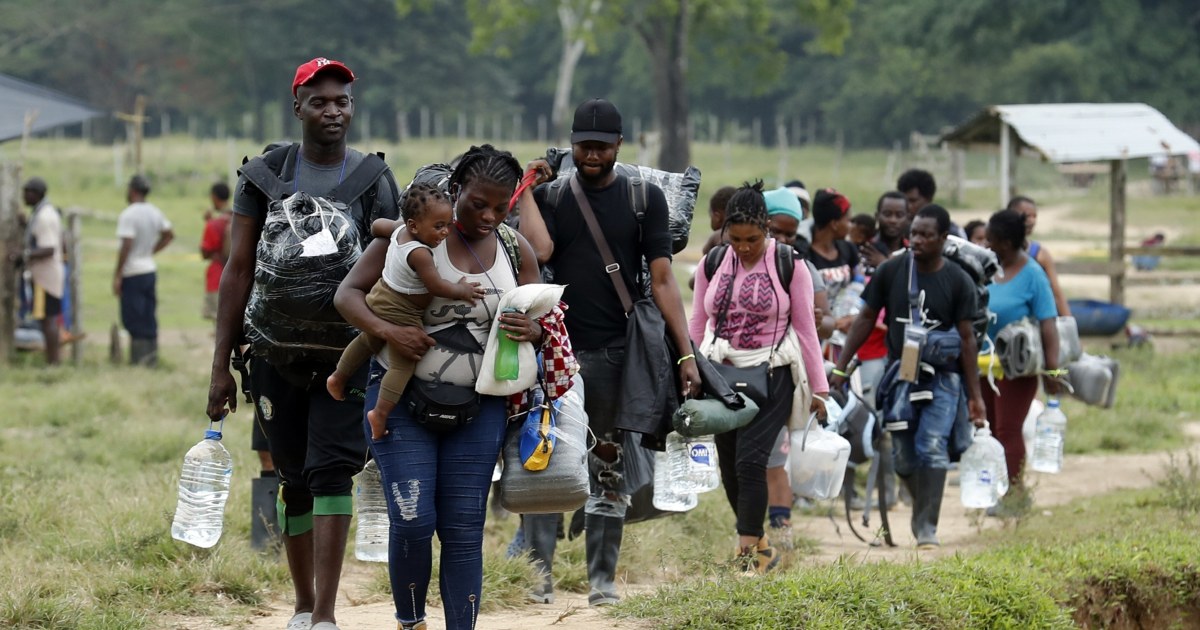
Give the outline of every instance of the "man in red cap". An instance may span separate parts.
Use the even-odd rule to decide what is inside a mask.
[[[332,292],[371,238],[370,224],[375,218],[398,218],[396,183],[380,155],[365,155],[348,147],[345,139],[354,113],[353,72],[340,62],[320,57],[298,66],[292,83],[293,111],[302,124],[302,142],[275,147],[243,165],[234,195],[230,253],[219,287],[217,329],[207,413],[213,421],[236,409],[237,388],[230,371],[231,354],[245,333],[253,354],[249,364],[251,394],[281,482],[276,508],[295,590],[295,615],[287,625],[288,630],[336,630],[334,608],[352,510],[352,476],[361,470],[366,447],[362,422],[366,369],[349,380],[344,400],[334,400],[324,386],[353,330],[332,307]],[[296,192],[333,201],[328,224],[355,227],[333,235],[319,222],[307,242],[326,238],[332,253],[324,254],[319,279],[296,269],[313,269],[309,247],[258,247],[265,228],[286,220],[293,231],[306,229],[313,223],[290,212],[306,203]],[[262,262],[270,277],[256,280],[256,254],[271,258]],[[279,283],[298,282],[304,284],[281,292]],[[320,344],[298,337],[315,332]]]

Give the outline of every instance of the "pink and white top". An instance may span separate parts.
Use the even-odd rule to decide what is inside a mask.
[[[702,343],[707,327],[716,327],[721,313],[725,313],[717,336],[728,340],[733,348],[742,350],[765,348],[779,343],[785,335],[789,319],[798,339],[809,384],[813,392],[823,393],[828,390],[813,311],[813,287],[810,275],[799,260],[789,287],[785,290],[778,276],[775,264],[775,240],[769,238],[764,256],[750,269],[745,269],[730,246],[715,272],[711,283],[705,276],[703,263],[697,267],[689,334],[693,342],[698,346]]]

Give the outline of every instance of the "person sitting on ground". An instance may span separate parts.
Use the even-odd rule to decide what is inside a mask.
[[[737,560],[748,573],[762,574],[775,567],[780,553],[772,547],[762,528],[768,505],[766,466],[781,429],[789,425],[796,426],[807,411],[824,411],[822,399],[828,391],[813,314],[811,277],[805,273],[793,273],[789,286],[782,286],[774,271],[775,248],[781,246],[768,236],[766,204],[760,182],[740,188],[729,203],[724,231],[731,243],[711,281],[702,267],[698,268],[689,333],[692,341],[712,361],[747,366],[768,362],[771,367],[790,366],[770,372],[767,399],[755,401],[761,410],[747,426],[716,436],[718,459],[727,498],[735,513],[738,537]]]
[[[1029,254],[1045,272],[1050,284],[1059,316],[1071,316],[1070,306],[1059,282],[1055,263],[1049,251],[1037,241],[1032,240],[1032,235],[1037,224],[1038,208],[1034,200],[1026,196],[1015,196],[1008,204],[1006,209],[1015,211],[1024,216],[1026,229],[1026,247]]]
[[[1003,271],[989,288],[988,310],[995,316],[989,323],[988,336],[994,340],[1005,326],[1027,317],[1035,319],[1039,325],[1046,370],[1053,370],[1058,368],[1059,346],[1054,299],[1046,274],[1025,250],[1026,220],[1014,210],[1002,210],[992,215],[987,225],[987,239],[991,249],[996,255]],[[1038,393],[1039,379],[1035,376],[1013,378],[1007,376],[995,382],[998,391],[994,393],[985,380],[981,388],[992,433],[1004,448],[1009,480],[1015,485],[1020,483],[1025,456],[1025,446],[1022,428],[1031,403]],[[1043,384],[1048,395],[1056,395],[1059,388],[1054,378],[1045,378]],[[997,510],[989,510],[990,516]]]
[[[988,243],[986,233],[987,224],[983,221],[979,220],[972,220],[965,225],[964,230],[967,235],[967,240],[982,247],[988,247]]]
[[[384,268],[380,278],[366,297],[367,305],[376,316],[397,326],[421,326],[424,311],[435,297],[472,303],[487,296],[480,283],[466,281],[465,276],[455,283],[443,278],[435,266],[433,251],[447,238],[453,219],[453,209],[448,195],[432,184],[418,183],[410,188],[401,211],[404,223],[395,227],[390,239]],[[380,393],[375,406],[367,415],[373,441],[382,439],[386,432],[387,418],[403,394],[412,376],[416,363],[389,349],[384,339],[363,332],[345,348],[336,369],[326,380],[327,390],[334,399],[343,401],[345,384],[371,356],[385,351],[388,368],[381,382]]]
[[[861,213],[852,217],[850,231],[847,238],[853,244],[860,249],[865,246],[874,239],[877,233],[876,220],[871,214]]]

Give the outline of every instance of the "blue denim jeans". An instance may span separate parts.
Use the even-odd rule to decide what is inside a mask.
[[[957,421],[967,416],[966,401],[960,374],[953,372],[937,372],[932,385],[933,399],[925,404],[915,405],[913,410],[916,420],[916,429],[892,432],[893,452],[896,472],[902,476],[908,476],[919,467],[946,469],[950,466],[950,440]]]
[[[431,432],[410,416],[406,394],[388,418],[388,434],[378,441],[370,440],[370,428],[363,413],[363,427],[382,476],[390,516],[389,572],[397,620],[407,623],[425,619],[425,604],[432,567],[432,536],[436,532],[441,543],[440,588],[448,629],[474,628],[481,599],[483,530],[491,478],[506,432],[505,399],[483,395],[480,415],[471,423],[445,433]],[[383,370],[373,361],[363,410],[373,409],[378,398]]]

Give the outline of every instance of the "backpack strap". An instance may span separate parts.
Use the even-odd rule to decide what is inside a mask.
[[[388,168],[381,154],[367,154],[359,165],[352,173],[347,176],[329,193],[328,198],[350,205],[370,190],[374,193],[375,184]],[[369,215],[372,207],[364,206],[364,215]]]
[[[785,292],[790,294],[790,285],[794,275],[798,253],[791,246],[776,241],[775,256],[775,262],[777,274]]]
[[[519,278],[520,271],[522,263],[522,254],[519,241],[516,230],[504,223],[500,223],[495,230],[503,250],[508,258],[514,274],[514,278]]]
[[[716,271],[724,257],[729,245],[726,243],[721,243],[711,249],[706,253],[703,265],[704,273],[706,280],[711,281],[714,276]]]
[[[239,173],[265,196],[268,202],[285,198],[291,191],[290,182],[285,182],[282,177],[295,165],[300,144],[292,144],[274,149],[251,159],[244,158]]]
[[[648,204],[648,187],[644,179],[639,176],[628,176],[627,179],[631,203],[632,208],[639,225],[639,230],[644,218]]]

